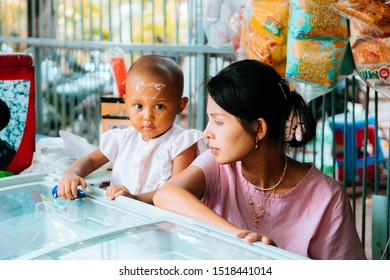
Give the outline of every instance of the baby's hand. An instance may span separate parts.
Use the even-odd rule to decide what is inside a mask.
[[[258,241],[262,242],[265,244],[277,246],[275,242],[271,239],[258,233],[246,230],[240,230],[240,231],[236,233],[236,237],[240,238],[244,238],[245,241],[249,243],[252,243]]]
[[[109,200],[113,200],[117,197],[122,195],[127,197],[134,198],[132,194],[130,193],[126,187],[119,185],[113,185],[115,186],[110,186],[107,188],[106,195],[106,199]]]
[[[58,184],[57,194],[58,196],[63,198],[64,199],[73,199],[77,198],[78,194],[78,186],[81,186],[84,191],[86,190],[87,185],[84,179],[76,174],[74,173],[65,173],[63,177],[60,180]]]

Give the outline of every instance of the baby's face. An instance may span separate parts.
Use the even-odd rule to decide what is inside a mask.
[[[174,93],[172,93],[172,85],[166,84],[159,76],[134,74],[126,80],[126,94],[124,98],[129,112],[130,120],[134,128],[142,134],[145,141],[148,141],[165,133],[174,123],[176,115],[182,111],[182,99]]]

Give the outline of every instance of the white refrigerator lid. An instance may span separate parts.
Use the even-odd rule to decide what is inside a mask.
[[[54,198],[51,192],[58,178],[45,174],[21,175],[0,179],[0,259],[87,259],[91,260],[110,259],[223,259],[306,259],[297,255],[273,246],[265,245],[261,243],[249,244],[242,240],[234,237],[232,233],[207,225],[129,198],[119,197],[113,201],[106,201],[104,190],[91,186],[86,190],[86,197],[71,201],[60,198]]]

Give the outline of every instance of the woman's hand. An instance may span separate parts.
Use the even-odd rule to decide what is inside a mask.
[[[119,185],[112,185],[114,186],[109,186],[106,191],[106,199],[109,200],[113,200],[117,197],[120,196],[124,196],[132,198],[135,198],[128,190],[126,187]]]
[[[255,243],[253,242],[259,241],[265,244],[270,245],[277,246],[275,242],[271,239],[258,233],[246,230],[241,230],[236,233],[236,237],[239,238],[243,238],[246,242],[251,243]]]

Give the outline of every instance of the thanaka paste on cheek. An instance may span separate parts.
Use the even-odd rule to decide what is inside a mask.
[[[216,131],[215,134],[215,138],[218,139],[219,139],[220,129],[220,127],[218,126]]]
[[[225,126],[223,128],[219,126],[217,126],[217,129],[215,133],[215,139],[217,139],[217,140],[222,142],[223,143],[224,143],[226,139],[223,139],[223,135],[225,130],[229,131],[229,125],[225,124]],[[221,136],[222,133],[222,138]]]

